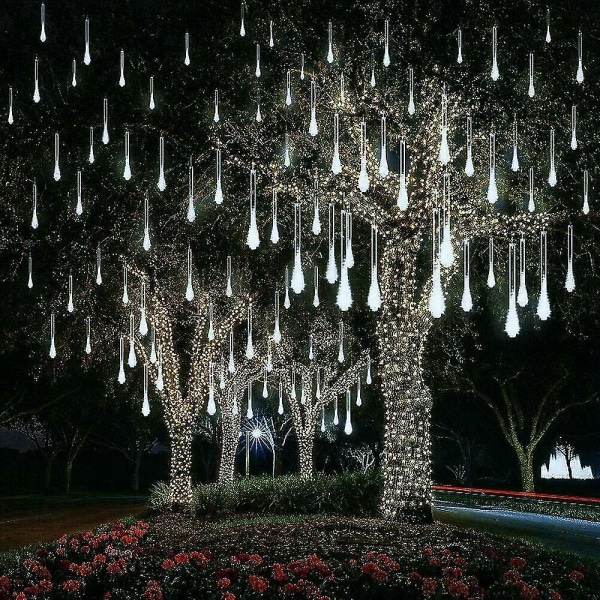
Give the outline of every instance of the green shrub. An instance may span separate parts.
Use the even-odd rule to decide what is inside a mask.
[[[305,480],[296,475],[291,475],[274,478],[268,476],[244,478],[240,478],[230,485],[206,484],[198,486],[194,489],[192,511],[199,516],[219,516],[236,513],[303,514],[337,514],[359,516],[371,516],[376,514],[382,487],[381,474],[373,471],[365,474],[359,472],[333,476],[319,474],[310,479]],[[154,486],[149,507],[156,510],[164,510],[168,505],[168,499],[161,484]],[[163,502],[166,495],[167,503]]]
[[[161,512],[170,508],[171,504],[171,496],[169,486],[166,482],[156,482],[149,488],[150,495],[148,503],[148,510],[153,511]]]

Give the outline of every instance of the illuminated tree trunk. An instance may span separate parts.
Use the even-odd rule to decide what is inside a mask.
[[[222,440],[221,455],[218,478],[218,483],[223,484],[233,483],[234,478],[235,466],[240,429],[241,417],[241,413],[239,410],[237,415],[232,415],[230,407],[224,408],[221,424],[222,428]]]
[[[423,381],[421,359],[432,319],[415,281],[417,246],[412,253],[405,242],[402,256],[399,251],[402,246],[402,240],[389,239],[384,251],[381,274],[387,288],[383,298],[383,305],[377,328],[380,360],[379,374],[385,407],[385,421],[384,444],[386,455],[383,465],[384,487],[381,505],[381,511],[384,517],[405,522],[427,522],[432,520],[430,419],[432,404],[431,393]]]
[[[521,476],[522,489],[526,492],[535,492],[535,486],[533,452],[517,449],[517,454],[519,461]]]
[[[182,506],[190,504],[192,496],[192,447],[193,435],[191,426],[184,423],[180,424],[172,425],[169,429],[171,444],[170,471],[170,481],[171,501],[174,506]]]
[[[298,447],[299,469],[300,476],[303,478],[310,478],[313,474],[313,461],[315,431],[314,422],[313,424],[303,427],[296,427],[296,434]]]

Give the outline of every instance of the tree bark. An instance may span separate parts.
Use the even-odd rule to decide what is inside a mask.
[[[524,492],[535,492],[535,482],[533,462],[533,452],[529,452],[525,450],[521,450],[517,449],[517,453],[520,467],[522,488]]]
[[[192,451],[193,431],[191,426],[184,422],[176,425],[172,425],[169,429],[171,444],[170,469],[170,483],[171,501],[174,507],[179,508],[183,508],[190,505],[192,497]]]
[[[222,438],[218,479],[219,484],[228,484],[234,482],[235,467],[239,438],[241,419],[241,410],[239,407],[237,415],[231,415],[231,406],[223,406],[221,423],[222,431]]]
[[[312,477],[314,460],[313,461],[315,430],[313,424],[303,428],[296,426],[296,433],[298,449],[299,469],[300,477],[307,479]]]
[[[136,448],[132,467],[131,484],[131,491],[135,492],[139,492],[140,484],[140,476],[141,464],[143,456],[143,448]]]

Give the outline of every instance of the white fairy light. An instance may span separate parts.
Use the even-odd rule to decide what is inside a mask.
[[[149,200],[147,195],[144,200],[144,232],[143,241],[142,245],[145,251],[149,251],[151,247],[151,244],[149,230]]]
[[[226,295],[229,299],[233,295],[232,288],[232,261],[231,256],[228,256],[226,263]]]
[[[90,127],[89,130],[90,133],[89,138],[90,147],[89,150],[88,162],[92,165],[95,161],[94,148],[94,132],[93,127]]]
[[[289,290],[289,271],[287,266],[285,267],[284,284],[285,293],[284,300],[284,307],[287,311],[289,309],[291,305],[290,301]]]
[[[579,30],[578,35],[578,66],[576,76],[576,80],[579,84],[583,83],[584,79],[582,60],[583,51],[582,50],[582,32],[583,31]]]
[[[356,396],[356,406],[360,407],[362,405],[361,386],[361,380],[359,375],[357,378],[356,391],[357,389]]]
[[[214,107],[213,122],[217,124],[220,120],[219,109],[219,93],[218,89],[216,89],[214,95]]]
[[[345,80],[344,73],[342,70],[340,73],[340,89],[339,104],[342,108],[343,107],[345,103]]]
[[[370,353],[367,357],[367,364],[366,383],[367,385],[371,385],[372,381],[371,364],[371,360]]]
[[[108,99],[105,97],[103,101],[103,130],[102,141],[105,146],[109,143],[108,122]]]
[[[145,363],[143,366],[143,396],[142,415],[145,417],[149,416],[150,412],[149,398],[148,391],[148,367]]]
[[[333,203],[329,203],[328,208],[328,260],[326,272],[326,279],[330,284],[334,284],[338,280],[338,275],[335,254],[335,206]]]
[[[384,50],[383,63],[384,67],[389,67],[391,63],[389,49],[389,19],[386,19],[384,26]]]
[[[187,257],[187,283],[185,296],[187,301],[190,302],[194,300],[194,294],[192,282],[192,251],[191,246],[188,246]]]
[[[330,65],[334,62],[333,47],[332,21],[330,20],[328,24],[328,46],[327,61]]]
[[[468,115],[467,119],[466,132],[467,141],[466,139],[466,154],[465,173],[468,177],[472,177],[474,173],[474,168],[472,156],[472,117]]]
[[[31,225],[32,229],[37,229],[39,225],[38,217],[37,212],[38,197],[37,192],[37,186],[36,181],[34,178],[33,187],[33,191],[32,212],[32,216]]]
[[[249,227],[246,240],[247,246],[252,250],[258,249],[260,241],[256,218],[256,212],[257,194],[256,190],[257,184],[257,175],[253,164],[250,171],[250,180],[249,203],[250,214]]]
[[[257,107],[255,117],[256,122],[258,123],[262,122],[263,119],[261,111],[260,94],[260,90],[258,90],[257,95]]]
[[[7,120],[8,124],[13,124],[14,122],[13,105],[13,89],[11,86],[9,89],[9,108]]]
[[[73,278],[72,274],[69,274],[68,281],[68,299],[67,310],[70,314],[74,312],[73,296]]]
[[[235,366],[234,355],[234,343],[233,328],[230,329],[229,344],[229,356],[228,369],[229,373],[233,374],[236,370]]]
[[[289,136],[288,132],[285,132],[284,141],[284,165],[287,169],[291,164],[290,153],[289,140]]]
[[[277,344],[281,341],[280,320],[280,307],[279,290],[275,290],[275,295],[274,314],[275,312],[274,321],[274,329],[272,337],[273,341]]]
[[[367,150],[366,127],[366,122],[364,117],[361,122],[360,154],[360,171],[358,181],[358,187],[360,191],[364,193],[369,189],[370,183],[367,168]]]
[[[548,182],[551,187],[555,187],[557,183],[557,177],[555,167],[555,149],[554,130],[553,126],[550,130],[550,170],[548,180]]]
[[[277,408],[277,414],[282,416],[283,412],[283,383],[280,379],[279,382],[279,391],[278,389],[279,395],[279,405]]]
[[[344,353],[344,325],[342,321],[340,321],[339,326],[339,342],[338,361],[340,364],[344,362],[345,358]]]
[[[242,0],[241,5],[241,14],[240,33],[240,37],[245,37],[246,33],[245,24],[245,13],[244,4],[243,0]]]
[[[463,60],[462,49],[462,30],[460,27],[457,32],[457,43],[458,47],[457,62],[458,64],[462,64]]]
[[[85,350],[86,354],[90,355],[92,350],[91,345],[91,320],[90,316],[87,316],[86,321],[86,341]]]
[[[331,169],[332,173],[337,174],[341,173],[342,169],[339,151],[339,114],[337,111],[334,115],[334,125],[333,148],[333,155]]]
[[[301,59],[300,74],[300,79],[303,81],[305,78],[305,55],[303,51],[300,58]]]
[[[461,301],[461,306],[464,312],[468,312],[472,309],[473,305],[472,297],[470,287],[470,244],[468,239],[463,242],[463,280],[464,284],[463,289],[463,293]]]
[[[270,240],[273,244],[277,244],[280,238],[278,228],[278,211],[277,196],[277,192],[275,188],[273,188],[272,195],[272,226]]]
[[[547,234],[545,230],[540,233],[540,293],[537,308],[537,314],[541,320],[545,321],[550,317],[551,313],[547,288]]]
[[[489,203],[492,204],[496,203],[498,199],[498,192],[496,182],[495,169],[496,171],[495,162],[495,157],[496,153],[495,144],[495,133],[491,132],[489,139],[489,182],[487,192],[487,198]]]
[[[321,384],[320,373],[320,369],[318,366],[316,369],[316,387],[315,396],[317,400],[320,400],[321,396]]]
[[[225,389],[226,385],[225,377],[224,358],[223,353],[221,353],[220,364],[219,386],[221,390]]]
[[[399,143],[399,183],[400,181],[397,203],[398,208],[403,211],[408,208],[407,177],[406,170],[406,144],[403,138]]]
[[[346,225],[347,229],[346,234],[346,264],[348,269],[354,268],[354,257],[352,245],[352,214],[348,209],[346,212]]]
[[[76,215],[79,216],[83,213],[82,198],[82,176],[81,171],[77,171],[77,175],[76,194],[77,198],[75,212]]]
[[[513,134],[513,153],[512,158],[511,169],[515,172],[519,171],[520,167],[518,157],[518,126],[516,116],[514,117]]]
[[[294,400],[297,398],[296,387],[296,374],[293,368],[292,367],[290,379],[291,379],[290,393],[290,397]]]
[[[146,336],[148,332],[148,325],[146,315],[146,283],[142,282],[141,286],[140,317],[140,321],[138,330],[141,336]]]
[[[590,208],[589,207],[589,178],[588,171],[586,168],[584,171],[583,194],[583,206],[582,211],[586,216],[589,212]]]
[[[446,172],[443,177],[443,199],[441,215],[442,215],[442,240],[439,249],[439,264],[445,267],[450,267],[454,261],[454,252],[452,243],[451,228],[451,206],[450,183],[450,176]]]
[[[319,204],[319,187],[318,180],[319,179],[315,178],[313,187],[314,191],[313,202],[313,212],[312,233],[315,235],[319,235],[321,232],[321,226]]]
[[[34,88],[33,99],[34,103],[40,103],[39,80],[39,61],[37,55],[34,60]]]
[[[50,332],[50,337],[51,337],[49,354],[50,358],[54,359],[57,355],[56,351],[55,340],[55,317],[54,313],[51,313]]]
[[[76,59],[72,59],[72,73],[71,84],[74,89],[77,85],[77,64]]]
[[[520,328],[516,306],[516,250],[514,242],[509,242],[508,263],[508,291],[509,305],[505,325],[505,331],[510,338],[514,338],[518,335]]]
[[[157,390],[161,392],[164,388],[163,371],[163,356],[162,349],[159,344],[158,353],[158,359],[157,376],[155,385]]]
[[[441,283],[441,271],[438,253],[436,251],[436,241],[439,246],[440,214],[438,208],[434,208],[432,214],[432,281],[429,302],[429,311],[434,318],[440,318],[445,311],[445,302],[443,290]]]
[[[207,413],[211,416],[216,413],[216,406],[214,396],[214,363],[211,361],[209,364],[209,375],[208,394]]]
[[[408,112],[411,116],[415,113],[414,90],[414,72],[413,67],[409,67],[409,93]]]
[[[387,158],[387,127],[386,116],[382,114],[381,121],[381,138],[380,153],[379,174],[381,178],[385,178],[389,174],[389,170]]]
[[[341,214],[340,225],[340,280],[336,300],[337,306],[344,312],[348,311],[353,302],[348,274],[347,247],[348,225],[347,212],[343,210]]]
[[[192,159],[190,156],[190,162],[188,170],[188,200],[187,219],[189,223],[194,222],[196,218],[196,214],[194,204],[194,168],[192,163]]]
[[[216,180],[214,200],[217,205],[221,205],[223,203],[222,180],[222,151],[219,145],[216,150]]]
[[[438,159],[443,165],[447,165],[450,160],[450,153],[448,143],[448,127],[447,104],[447,97],[444,91],[442,98],[441,121],[441,138]]]
[[[305,289],[305,281],[302,267],[301,256],[301,207],[300,203],[294,203],[294,262],[292,272],[290,288],[297,294],[299,294]]]
[[[125,383],[126,379],[124,367],[124,339],[122,334],[119,339],[119,368],[117,381],[121,385]]]
[[[102,285],[103,282],[101,269],[102,261],[101,247],[99,243],[97,247],[96,260],[96,285]]]
[[[517,304],[521,307],[527,306],[529,299],[526,284],[526,241],[523,234],[520,239],[519,248],[519,287],[517,297]]]
[[[120,54],[120,69],[119,86],[124,88],[126,84],[125,80],[125,76],[124,72],[125,68],[125,54],[123,49],[121,49]]]
[[[248,307],[247,326],[247,342],[245,355],[248,360],[251,360],[254,356],[253,338],[252,315],[252,307],[250,303]]]
[[[164,170],[165,152],[165,143],[164,136],[161,135],[159,142],[159,178],[157,184],[158,189],[162,192],[166,189],[166,183]]]
[[[489,264],[488,268],[487,285],[490,288],[494,288],[496,284],[496,281],[494,273],[494,240],[490,236],[488,244],[488,260]]]
[[[132,176],[130,162],[130,136],[129,131],[125,131],[125,162],[123,174],[123,178],[128,182]]]
[[[260,78],[261,77],[260,58],[260,45],[258,42],[256,45],[256,65],[255,74],[256,78]]]
[[[59,164],[60,150],[60,140],[59,133],[55,133],[55,164],[53,176],[55,181],[59,181],[61,178],[61,173]]]
[[[550,22],[550,10],[548,7],[547,12],[547,17],[546,19],[547,25],[546,35],[545,40],[547,44],[551,43]]]
[[[189,32],[185,32],[185,44],[184,65],[189,66],[191,62],[190,59],[190,39]]]
[[[371,55],[371,71],[370,84],[373,89],[376,86],[375,67],[375,57],[373,52]]]
[[[575,287],[575,281],[573,269],[573,259],[574,255],[573,246],[573,225],[569,224],[567,230],[567,271],[565,283],[565,288],[569,293],[574,291]]]
[[[154,325],[153,325],[151,329],[151,344],[150,355],[149,359],[151,364],[155,364],[157,362],[156,341],[156,329]]]
[[[350,390],[346,390],[346,418],[345,422],[344,431],[346,435],[350,435],[353,430],[351,420],[351,394]]]
[[[333,423],[335,427],[339,424],[338,405],[338,399],[336,395],[334,402],[334,412]]]
[[[272,19],[269,24],[269,44],[270,48],[274,48],[274,34],[273,30],[274,26]]]
[[[248,382],[247,388],[248,394],[247,407],[246,418],[251,420],[254,416],[254,414],[252,406],[252,383]]]
[[[535,96],[534,79],[534,53],[530,51],[529,58],[529,83],[528,94],[531,99]]]
[[[490,75],[493,81],[497,81],[499,78],[499,73],[497,61],[497,25],[494,25],[492,29],[492,67]]]
[[[378,278],[378,231],[376,226],[372,223],[371,228],[371,252],[370,275],[370,285],[368,295],[367,303],[371,311],[375,312],[378,311],[381,306],[381,296]]]
[[[534,196],[535,192],[534,179],[534,172],[533,167],[530,167],[529,174],[529,193],[528,212],[535,212],[535,201]]]
[[[320,430],[323,434],[326,430],[325,419],[325,410],[323,406],[322,411],[322,416],[320,428]]]
[[[129,305],[129,295],[127,292],[127,268],[124,264],[123,267],[123,303],[126,307],[128,303]]]
[[[156,107],[154,92],[154,76],[150,76],[149,83],[149,109],[153,111]]]
[[[29,254],[28,261],[28,280],[27,287],[30,289],[34,288],[33,287],[33,282],[32,273],[33,269],[32,260],[32,256],[33,255]]]
[[[577,112],[576,105],[573,105],[572,108],[571,132],[571,143],[570,145],[572,150],[576,150],[578,146],[577,135],[576,131],[577,127]]]
[[[86,17],[84,30],[85,46],[84,56],[83,63],[87,66],[91,63],[90,46],[90,36],[89,21],[89,17]]]
[[[314,267],[314,278],[313,276],[314,288],[313,305],[316,309],[320,305],[319,292],[319,272],[318,267],[316,264]]]
[[[313,137],[318,134],[318,127],[316,117],[317,91],[316,82],[314,78],[311,81],[310,111],[310,115],[309,134]]]
[[[135,326],[134,315],[132,311],[130,314],[130,321],[129,344],[128,366],[133,369],[137,364],[137,360],[135,352]]]
[[[46,41],[47,37],[46,35],[45,24],[45,15],[46,17],[45,3],[41,3],[41,27],[40,38],[39,38],[42,43]]]
[[[268,373],[266,365],[265,365],[263,369],[263,384],[262,395],[263,399],[268,397],[268,392],[267,381],[268,377],[267,373]]]
[[[212,301],[213,300],[209,301],[209,306],[208,310],[209,324],[208,329],[207,338],[209,342],[214,340],[215,338],[215,332],[213,318],[213,305]]]

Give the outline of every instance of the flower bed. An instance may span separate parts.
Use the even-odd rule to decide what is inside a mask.
[[[260,598],[319,599],[385,599],[470,598],[576,600],[594,600],[600,587],[600,570],[597,564],[578,564],[565,557],[538,558],[530,546],[522,546],[526,556],[505,553],[507,547],[424,547],[414,556],[400,557],[374,551],[351,557],[343,556],[343,548],[337,548],[338,558],[313,554],[284,560],[242,552],[227,552],[220,548],[165,551],[155,543],[156,531],[151,523],[140,521],[133,524],[113,523],[100,527],[97,531],[62,537],[55,543],[39,547],[32,555],[10,566],[0,578],[0,600],[71,598],[168,600],[190,598],[229,600]]]

